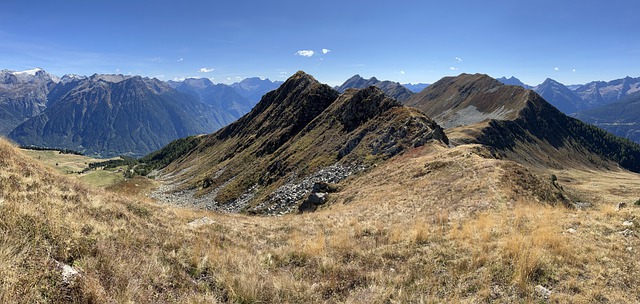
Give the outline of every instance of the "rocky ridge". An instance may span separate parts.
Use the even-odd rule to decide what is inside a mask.
[[[206,196],[206,205],[231,211],[241,210],[265,214],[276,214],[293,211],[318,182],[338,182],[380,161],[387,159],[412,148],[424,145],[430,142],[447,143],[447,139],[440,127],[418,110],[405,107],[376,87],[369,87],[360,90],[350,89],[340,95],[328,86],[321,84],[305,72],[298,72],[284,83],[280,88],[265,95],[252,111],[234,123],[204,138],[198,146],[162,170],[171,183],[178,184],[177,193],[193,198],[195,202]]]

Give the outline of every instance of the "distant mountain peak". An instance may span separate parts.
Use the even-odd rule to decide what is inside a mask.
[[[37,67],[35,68],[22,71],[19,71],[13,72],[13,74],[18,75],[24,74],[34,76],[39,72],[45,71],[42,69]]]
[[[358,73],[348,79],[341,85],[335,88],[338,92],[342,93],[351,88],[362,89],[371,86],[375,86],[379,88],[386,94],[398,100],[403,101],[409,98],[413,93],[412,91],[403,86],[399,82],[385,81],[381,81],[374,77],[367,79],[362,78]]]
[[[502,77],[495,80],[497,80],[505,84],[510,85],[515,85],[520,86],[526,89],[530,89],[532,87],[530,86],[525,84],[519,79],[514,76],[508,77],[510,78]]]
[[[242,81],[234,83],[230,85],[237,93],[246,98],[253,104],[255,104],[268,92],[276,89],[284,82],[280,81],[272,81],[267,78],[263,79],[259,77],[250,77],[242,80]]]
[[[117,83],[130,78],[134,77],[134,76],[119,74],[93,74],[88,78],[92,81],[102,81],[112,83]]]

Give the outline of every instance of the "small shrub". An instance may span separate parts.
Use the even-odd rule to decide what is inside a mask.
[[[640,199],[639,199],[635,201],[634,205],[636,206],[640,206]]]

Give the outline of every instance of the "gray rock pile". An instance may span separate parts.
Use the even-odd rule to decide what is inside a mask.
[[[274,215],[284,214],[292,212],[298,207],[298,203],[314,191],[314,184],[317,188],[323,185],[328,185],[337,183],[352,175],[364,170],[365,166],[334,164],[300,180],[289,182],[275,190],[270,196],[269,199],[252,209],[254,211]],[[315,197],[311,199],[318,202],[325,200],[327,195],[316,195],[320,193],[327,193],[320,190],[322,189],[317,189]]]

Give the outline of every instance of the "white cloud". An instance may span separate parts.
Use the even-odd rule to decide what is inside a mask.
[[[455,57],[454,59],[459,62],[462,62],[463,60],[463,59],[459,57]]]
[[[401,70],[400,73],[400,74],[405,75],[405,72]]]
[[[117,73],[121,72],[120,71],[120,69],[118,68],[114,71]]]
[[[177,62],[181,62],[184,61],[184,58],[179,58],[177,61]]]
[[[162,79],[166,77],[163,75],[157,75],[153,77],[155,78]]]
[[[322,52],[323,54],[327,54],[332,51],[328,49],[324,49],[323,47]]]
[[[554,67],[555,72],[556,71],[559,71],[559,68],[558,67]]]
[[[214,68],[200,68],[199,71],[201,73],[207,73],[211,72],[215,70]]]
[[[312,57],[314,55],[314,51],[312,50],[300,50],[295,53],[295,55],[307,57]]]
[[[455,67],[451,67],[448,69],[453,70],[457,70],[459,69]]]
[[[576,71],[575,67],[573,70],[572,68],[572,72],[576,72]]]

